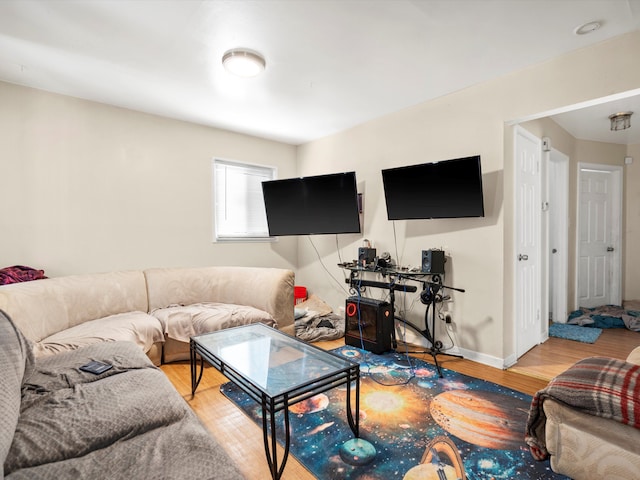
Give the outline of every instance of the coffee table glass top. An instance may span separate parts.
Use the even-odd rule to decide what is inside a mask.
[[[353,368],[354,363],[301,341],[262,324],[253,324],[244,326],[226,329],[192,337],[192,340],[209,353],[242,375],[272,398],[292,390],[297,386],[346,369]]]

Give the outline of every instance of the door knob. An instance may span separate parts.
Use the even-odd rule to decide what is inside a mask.
[[[518,261],[523,261],[524,259],[524,261],[528,260],[528,255],[519,254],[518,257]]]
[[[553,254],[557,253],[557,249],[553,248],[552,251]]]
[[[607,252],[613,252],[614,250],[614,248],[610,246],[608,247],[607,248]]]

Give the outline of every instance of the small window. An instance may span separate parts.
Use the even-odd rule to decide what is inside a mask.
[[[236,240],[250,240],[269,239],[267,222],[261,182],[276,179],[276,168],[217,159],[213,159],[213,168],[214,232],[215,241]]]

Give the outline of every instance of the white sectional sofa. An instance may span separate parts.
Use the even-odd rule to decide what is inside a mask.
[[[132,341],[139,345],[155,365],[189,358],[189,336],[248,323],[262,322],[294,335],[293,271],[284,269],[247,267],[201,267],[196,268],[160,268],[137,271],[126,271],[59,277],[0,286],[0,309],[6,312],[27,338],[33,342],[37,357],[73,350],[102,341]]]

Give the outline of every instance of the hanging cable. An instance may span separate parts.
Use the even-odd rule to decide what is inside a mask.
[[[337,280],[333,274],[329,271],[322,260],[322,259],[319,253],[310,236],[307,236],[311,245],[315,251],[318,259],[320,263],[325,271],[347,295],[349,293],[345,287],[344,284]]]

